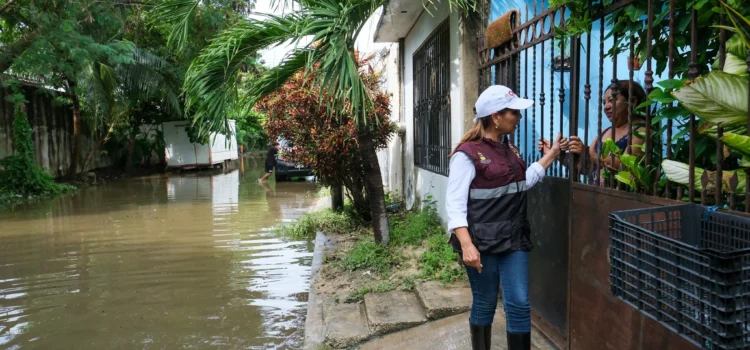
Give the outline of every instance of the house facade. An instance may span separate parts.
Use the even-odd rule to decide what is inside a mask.
[[[382,11],[373,38],[376,43],[391,43],[386,63],[387,89],[392,95],[392,120],[401,126],[398,135],[392,139],[388,148],[380,151],[379,158],[384,182],[388,190],[404,199],[409,209],[427,200],[435,201],[441,217],[445,220],[444,198],[447,181],[449,155],[471,123],[473,105],[477,97],[477,50],[473,34],[468,32],[464,21],[459,13],[450,11],[446,2],[441,2],[427,12],[420,1],[391,1]]]
[[[509,86],[519,96],[535,100],[534,106],[524,111],[518,130],[511,138],[529,164],[539,157],[535,147],[540,136],[549,139],[558,133],[579,136],[587,146],[611,126],[601,99],[612,86],[616,94],[635,92],[635,84],[629,84],[630,91],[619,91],[618,81],[631,80],[649,91],[654,83],[667,79],[680,51],[676,49],[665,58],[664,49],[668,44],[698,42],[698,31],[684,32],[689,25],[698,26],[698,17],[684,13],[661,32],[654,31],[641,43],[631,30],[616,33],[611,24],[624,12],[641,22],[663,20],[664,13],[677,11],[675,1],[663,6],[661,15],[637,12],[631,0],[601,1],[590,15],[593,25],[590,32],[562,41],[554,32],[554,27],[565,27],[561,20],[570,14],[563,9],[550,9],[548,1],[520,0],[481,0],[476,18],[449,11],[446,1],[435,1],[435,6],[425,10],[420,0],[390,0],[377,18],[372,41],[389,49],[385,64],[387,89],[392,95],[391,119],[400,125],[399,134],[378,154],[385,188],[403,199],[410,210],[431,200],[444,222],[449,155],[472,124],[473,107],[480,91],[493,83]],[[690,318],[674,304],[661,304],[661,317],[679,319],[671,324],[612,294],[612,262],[609,214],[617,211],[682,204],[683,187],[665,185],[664,192],[652,196],[650,187],[631,192],[614,180],[605,184],[597,171],[579,174],[557,162],[547,172],[547,177],[528,192],[529,218],[535,247],[530,256],[530,294],[533,323],[561,349],[696,349],[714,334],[702,325],[700,318]],[[662,159],[670,159],[669,148],[678,139],[695,139],[695,135],[675,132],[678,123],[661,119],[649,123],[663,135],[649,135],[652,143],[644,145],[646,155],[662,151]],[[496,25],[509,35],[489,45],[487,28]],[[627,117],[647,120],[655,116],[631,105]],[[660,61],[653,60],[649,41],[660,51]],[[629,293],[639,294],[644,288],[628,286]],[[639,279],[643,286],[649,280]]]
[[[388,55],[385,64],[387,89],[392,95],[392,120],[400,125],[400,132],[379,155],[384,184],[393,194],[405,199],[408,209],[428,199],[434,201],[442,220],[447,221],[444,204],[450,154],[466,131],[473,126],[473,107],[480,90],[498,80],[496,68],[482,68],[480,53],[485,44],[484,31],[489,23],[515,10],[514,27],[522,25],[541,13],[550,11],[546,1],[522,0],[495,0],[480,2],[478,18],[466,18],[456,10],[451,12],[446,1],[438,2],[426,11],[421,1],[402,0],[389,2],[371,21],[375,26],[369,30],[372,42],[359,47],[387,49]],[[528,162],[533,162],[537,156],[535,151],[538,137],[551,138],[560,130],[564,135],[587,135],[590,142],[601,129],[605,130],[611,124],[604,116],[601,122],[580,123],[571,131],[569,117],[572,98],[578,99],[579,113],[594,116],[602,114],[600,106],[601,94],[595,85],[601,81],[605,90],[613,77],[630,80],[627,55],[618,55],[615,60],[599,60],[600,51],[581,52],[582,60],[589,54],[593,69],[588,69],[588,80],[592,86],[589,99],[585,99],[582,86],[575,97],[571,97],[571,72],[567,67],[570,51],[552,38],[517,54],[517,74],[511,87],[519,96],[535,100],[535,105],[526,111],[514,141]],[[599,49],[602,29],[595,26],[590,34],[593,47]],[[632,80],[645,87],[645,69],[634,69]],[[614,46],[614,38],[607,37],[603,39],[605,53]],[[552,19],[547,19],[538,30],[540,34],[548,32]],[[562,176],[563,170],[558,163],[549,172]],[[666,78],[664,74],[654,76],[657,80]],[[487,53],[491,59],[497,53]],[[565,63],[560,67],[560,57]],[[603,30],[611,28],[608,23]]]

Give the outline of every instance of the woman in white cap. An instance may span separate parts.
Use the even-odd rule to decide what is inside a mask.
[[[528,254],[533,246],[529,236],[530,226],[527,217],[526,190],[541,180],[566,141],[559,135],[541,159],[527,168],[516,147],[509,142],[508,136],[514,132],[521,118],[520,111],[531,106],[534,101],[520,98],[507,87],[494,84],[481,93],[475,105],[474,127],[465,134],[451,156],[446,208],[449,220],[448,228],[451,233],[451,244],[460,255],[466,269],[473,295],[470,323],[472,349],[481,350],[490,349],[491,327],[497,305],[499,288],[502,283],[503,302],[507,320],[506,325],[509,350],[530,349],[530,307],[528,293]]]

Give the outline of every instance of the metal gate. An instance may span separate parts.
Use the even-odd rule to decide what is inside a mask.
[[[548,178],[530,193],[530,211],[535,249],[531,259],[531,297],[535,320],[558,345],[565,348],[589,349],[606,344],[611,347],[633,349],[690,347],[684,338],[679,337],[614,300],[609,294],[607,213],[613,210],[669,204],[685,200],[736,212],[750,212],[750,201],[744,200],[750,187],[750,177],[724,146],[722,137],[726,131],[747,135],[750,118],[740,123],[709,123],[681,110],[670,93],[682,86],[676,79],[694,81],[710,71],[723,69],[731,57],[735,71],[739,60],[728,55],[727,46],[731,33],[721,27],[730,24],[727,16],[717,9],[719,1],[636,0],[590,1],[570,1],[576,8],[555,7],[527,0],[524,9],[505,8],[513,36],[498,45],[486,47],[483,33],[479,35],[479,91],[492,84],[507,85],[520,96],[536,101],[534,106],[523,112],[523,119],[512,138],[529,164],[541,156],[536,147],[538,138],[553,139],[558,132],[569,138],[578,136],[587,149],[579,155],[565,154],[548,171]],[[617,127],[618,101],[627,111],[626,134],[617,136],[609,117],[613,115]],[[678,181],[664,172],[666,161],[683,162],[687,180]],[[566,35],[571,14],[577,19],[590,21],[587,31]],[[609,141],[599,144],[599,138],[622,142],[619,151],[608,148]],[[625,160],[627,155],[634,155],[638,163],[631,166]],[[652,103],[636,100],[641,90]],[[750,72],[749,56],[744,62]]]

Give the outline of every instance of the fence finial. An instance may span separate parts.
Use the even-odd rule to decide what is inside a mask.
[[[704,170],[701,179],[702,188],[701,193],[701,204],[703,205],[707,205],[707,189],[709,181],[708,171]],[[718,184],[715,184],[717,192],[721,190],[721,183],[716,183]]]
[[[729,183],[729,188],[730,192],[729,201],[730,208],[731,210],[735,210],[736,206],[736,190],[739,184],[738,173],[736,170],[731,178],[730,176]]]
[[[529,14],[529,8],[528,3],[525,5],[526,19],[525,21],[528,22],[530,17]]]

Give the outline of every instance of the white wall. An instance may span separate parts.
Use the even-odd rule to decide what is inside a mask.
[[[379,151],[378,155],[385,188],[399,198],[403,198],[403,172],[401,146],[403,141],[401,133],[397,133],[390,141],[387,148]],[[387,92],[391,94],[390,103],[391,111],[390,120],[401,127],[402,123],[399,82],[399,47],[398,43],[389,44],[389,51],[384,63],[384,67],[385,87]]]
[[[373,14],[364,25],[355,42],[355,49],[364,54],[374,53],[389,47],[391,43],[376,43],[373,41],[377,26],[379,20],[383,11],[383,7],[381,5]]]
[[[424,11],[405,40],[404,85],[404,118],[406,126],[405,164],[406,168],[406,203],[408,208],[422,204],[419,202],[430,196],[437,201],[437,209],[442,219],[446,222],[445,203],[445,195],[447,184],[447,177],[414,167],[414,157],[413,153],[414,145],[413,132],[414,128],[413,105],[413,65],[412,56],[437,26],[450,16],[450,57],[451,63],[450,76],[451,88],[450,92],[451,106],[451,139],[453,147],[457,144],[464,132],[463,103],[461,96],[462,81],[459,66],[459,44],[458,13],[450,13],[447,2],[443,1],[439,4],[437,9],[431,10],[432,15]]]

